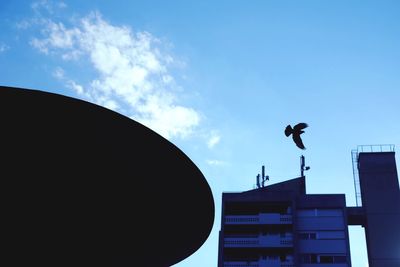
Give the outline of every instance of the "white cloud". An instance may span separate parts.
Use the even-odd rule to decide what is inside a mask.
[[[69,87],[69,88],[74,90],[78,95],[81,95],[79,96],[85,95],[84,89],[82,85],[77,84],[75,81],[71,80],[67,80],[67,87]]]
[[[227,165],[227,162],[219,160],[206,160],[206,163],[213,166],[218,166]]]
[[[28,29],[31,25],[32,27],[32,24],[30,20],[22,20],[18,22],[15,25],[17,29],[22,29],[20,30]]]
[[[82,35],[81,34],[80,30],[75,28],[71,29],[66,29],[62,23],[55,23],[49,20],[46,24],[46,28],[44,28],[42,32],[47,37],[43,39],[34,38],[31,42],[31,45],[36,48],[43,53],[48,54],[50,49],[68,49],[72,50],[67,53],[62,55],[63,57],[74,58],[78,57],[76,56],[77,50],[73,49],[78,40],[74,39]]]
[[[57,67],[53,72],[53,76],[56,78],[62,80],[63,78],[64,80],[65,74],[64,70],[60,67]]]
[[[36,13],[40,13],[43,10],[51,14],[54,13],[55,9],[63,9],[67,7],[67,6],[64,2],[60,1],[41,0],[40,0],[32,3],[31,6],[32,10]]]
[[[142,123],[167,138],[178,137],[183,138],[191,134],[200,122],[200,114],[192,108],[178,104],[178,98],[175,92],[175,82],[168,65],[175,60],[168,54],[163,51],[163,43],[148,32],[133,32],[129,27],[112,25],[103,19],[100,13],[92,12],[77,24],[69,27],[60,22],[55,22],[47,19],[43,23],[42,37],[31,39],[31,45],[42,53],[59,56],[66,62],[72,63],[79,60],[86,60],[97,74],[91,81],[86,83],[78,82],[76,78],[66,78],[65,71],[58,67],[53,74],[56,78],[64,81],[65,85],[87,100],[120,112]],[[213,146],[219,141],[219,137],[215,136],[209,142],[209,146]],[[42,5],[46,6],[47,1],[41,1]]]
[[[35,12],[39,10],[40,9],[44,9],[50,12],[51,12],[53,8],[51,2],[47,0],[39,0],[41,1],[36,1],[31,4],[31,7]]]
[[[215,132],[212,132],[211,135],[208,140],[207,143],[208,148],[212,149],[213,147],[219,143],[221,138],[219,134]]]

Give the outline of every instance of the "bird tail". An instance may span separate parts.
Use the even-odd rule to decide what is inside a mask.
[[[293,130],[291,126],[289,124],[285,129],[285,134],[287,137],[294,132],[293,131]]]

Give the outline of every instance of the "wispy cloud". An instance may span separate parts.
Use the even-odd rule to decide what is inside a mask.
[[[207,143],[208,148],[212,149],[212,148],[220,142],[221,138],[221,136],[216,132],[214,131],[210,134],[210,138],[209,136]]]
[[[31,4],[31,8],[32,8],[34,12],[39,13],[43,10],[51,14],[55,12],[53,11],[56,9],[63,9],[67,7],[67,5],[62,1],[58,1],[42,0],[38,0],[40,1],[36,1]]]
[[[42,25],[50,21],[48,16],[53,16],[56,14],[63,14],[67,6],[63,1],[39,0],[40,1],[35,1],[31,3],[30,7],[33,12],[33,17],[25,18],[15,23],[15,27],[20,30],[25,30],[38,25]]]
[[[9,46],[1,42],[0,43],[0,53],[7,51],[9,48]]]
[[[84,88],[80,85],[75,82],[75,81],[70,79],[65,76],[65,71],[61,67],[57,67],[53,72],[53,76],[59,80],[63,82],[64,82],[65,86],[72,90],[77,94],[81,96],[86,94],[85,93]],[[106,105],[104,106],[111,109],[114,109],[112,108],[111,108]],[[91,97],[89,95],[85,95],[89,98]]]
[[[41,20],[43,29],[42,36],[31,39],[31,45],[39,51],[47,55],[58,56],[66,63],[71,63],[81,60],[87,60],[97,75],[89,82],[80,82],[77,77],[72,78],[67,76],[64,70],[60,67],[55,70],[53,75],[65,83],[67,87],[75,91],[79,96],[97,104],[113,109],[146,125],[167,138],[178,137],[183,138],[191,134],[200,122],[200,115],[196,110],[179,104],[175,80],[169,69],[170,65],[174,62],[174,58],[163,51],[164,45],[161,41],[148,32],[135,32],[126,26],[115,26],[104,20],[99,12],[92,12],[77,23],[69,27],[60,22],[56,22],[49,19]],[[207,145],[212,147],[219,142],[219,136],[212,136]],[[48,1],[41,1],[42,7],[51,10],[51,6],[47,6]]]
[[[212,160],[206,160],[206,163],[209,165],[216,166],[220,166],[227,165],[227,162],[219,160],[215,160],[216,159]]]

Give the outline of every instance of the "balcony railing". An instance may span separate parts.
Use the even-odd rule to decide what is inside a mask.
[[[292,215],[288,214],[270,213],[262,213],[258,215],[226,215],[225,218],[225,224],[292,224]]]
[[[258,261],[233,261],[229,262],[224,262],[224,267],[261,267],[258,262]]]
[[[224,246],[227,247],[291,247],[293,244],[293,240],[292,236],[281,237],[280,235],[259,235],[261,236],[247,237],[237,237],[239,236],[231,237],[224,237]]]
[[[285,261],[286,262],[282,262],[279,260],[262,260],[258,261],[234,261],[224,262],[224,267],[295,267],[295,265],[293,262],[289,262]]]
[[[224,238],[224,243],[225,247],[259,247],[260,245],[260,241],[258,237],[254,238],[238,238],[232,237],[234,238]]]
[[[292,222],[292,215],[286,214],[288,215],[280,215],[280,220],[281,224],[291,224]]]

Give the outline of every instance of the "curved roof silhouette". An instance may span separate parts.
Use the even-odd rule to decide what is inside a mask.
[[[203,174],[185,154],[170,142],[143,125],[122,115],[97,105],[69,97],[35,90],[6,87],[0,87],[0,106],[1,122],[0,141],[2,188],[5,192],[3,196],[5,209],[2,215],[4,238],[8,250],[3,253],[17,264],[29,262],[31,266],[38,262],[41,266],[57,266],[61,263],[69,263],[73,266],[170,266],[191,255],[203,244],[210,234],[214,219],[214,202],[211,190]]]

